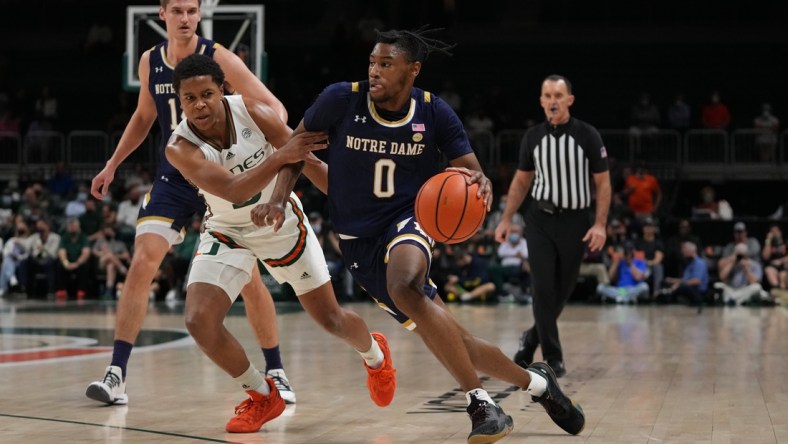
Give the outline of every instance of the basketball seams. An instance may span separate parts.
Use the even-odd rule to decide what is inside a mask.
[[[483,206],[483,201],[477,198],[478,186],[468,186],[462,173],[451,171],[445,171],[437,174],[424,183],[417,194],[414,205],[416,219],[423,231],[435,241],[450,244],[456,244],[464,241],[472,237],[483,223],[487,211]],[[472,204],[468,199],[476,199]],[[465,200],[460,203],[461,198]]]
[[[443,196],[443,192],[449,179],[451,175],[445,177],[441,184],[437,194],[437,198],[435,202],[435,208],[433,209],[434,219],[433,223],[437,230],[439,235],[443,236],[443,240],[440,242],[444,242],[450,238],[450,236],[446,236],[443,232],[442,228],[439,222],[440,208],[441,204],[441,200]]]
[[[463,177],[459,177],[462,182],[462,188],[464,192],[463,200],[463,207],[459,217],[455,224],[454,230],[451,235],[446,238],[448,239],[454,239],[457,232],[462,225],[463,221],[465,217],[465,212],[467,208],[468,200],[468,187],[465,183],[465,179]],[[463,176],[459,173],[448,176],[447,181],[451,178],[458,176]]]

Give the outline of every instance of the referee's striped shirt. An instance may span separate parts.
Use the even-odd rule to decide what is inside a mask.
[[[594,127],[578,119],[571,117],[566,124],[555,127],[547,122],[533,127],[526,132],[521,144],[519,170],[535,171],[534,180],[531,186],[531,196],[537,201],[551,201],[556,207],[564,209],[582,209],[591,206],[591,185],[593,174],[608,171],[607,154],[600,135]]]

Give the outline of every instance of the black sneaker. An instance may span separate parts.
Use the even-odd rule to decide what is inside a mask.
[[[471,403],[466,410],[469,415],[472,422],[472,430],[468,437],[467,444],[487,444],[496,442],[508,435],[513,430],[513,421],[511,416],[505,414],[500,406],[479,400],[471,394]]]
[[[558,360],[556,361],[548,361],[548,365],[550,366],[554,373],[556,377],[556,378],[560,378],[566,375],[567,372],[564,364],[563,361]]]
[[[558,426],[568,433],[575,435],[579,434],[583,430],[585,423],[585,417],[582,408],[563,393],[558,384],[557,379],[551,367],[545,363],[539,362],[531,365],[528,369],[543,375],[547,381],[547,388],[544,394],[539,397],[532,397],[532,401],[540,403],[554,422]]]
[[[533,362],[536,349],[536,346],[532,346],[527,343],[527,338],[528,330],[524,330],[521,336],[519,348],[513,357],[513,361],[521,367],[527,369],[529,365]]]

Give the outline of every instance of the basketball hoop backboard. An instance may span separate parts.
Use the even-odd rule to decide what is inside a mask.
[[[265,83],[267,74],[266,69],[266,54],[264,48],[264,5],[237,5],[217,6],[218,0],[208,1],[204,0],[201,8],[202,18],[198,33],[207,38],[217,41],[228,49],[240,55],[252,72]],[[123,68],[123,86],[126,91],[138,91],[140,86],[138,75],[138,63],[142,53],[167,38],[165,28],[159,17],[159,6],[127,6],[127,40]]]

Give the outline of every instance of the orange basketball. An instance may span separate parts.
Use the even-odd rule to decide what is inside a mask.
[[[466,175],[456,172],[443,172],[434,176],[424,183],[416,197],[415,206],[415,216],[422,230],[433,239],[438,242],[453,244],[467,240],[476,233],[483,222],[486,214],[486,208],[482,199],[477,197],[478,184],[466,185]]]

